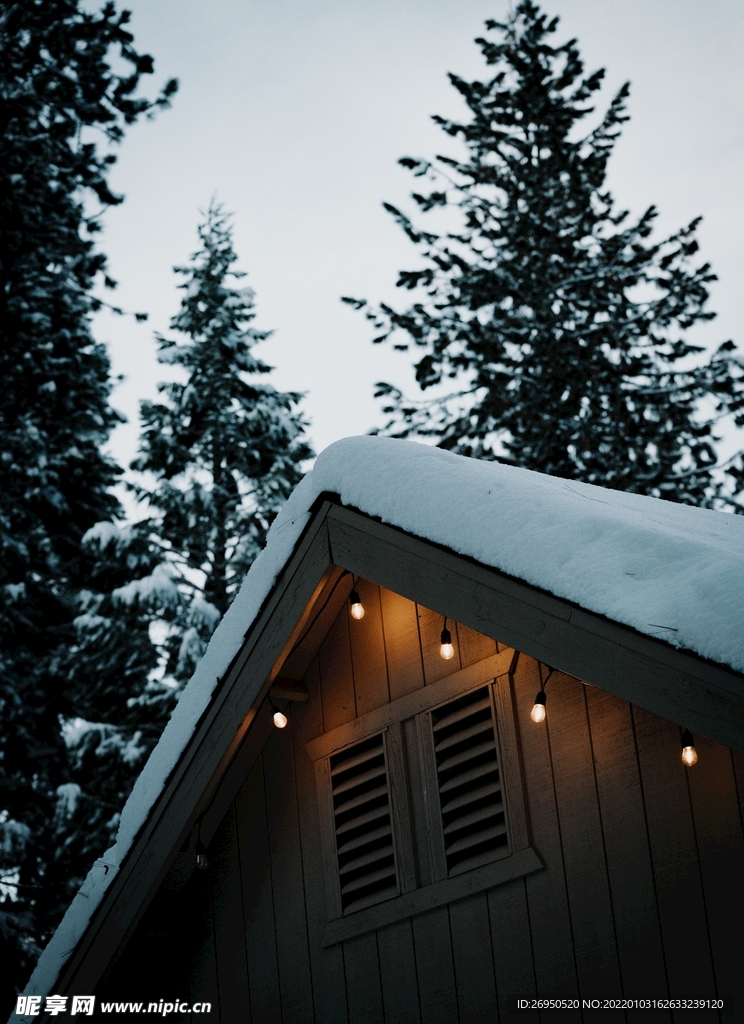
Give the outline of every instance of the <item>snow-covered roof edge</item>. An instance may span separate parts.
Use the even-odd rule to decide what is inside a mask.
[[[744,639],[739,628],[744,601],[744,518],[551,477],[508,466],[463,458],[427,445],[378,437],[351,437],[327,447],[288,500],[269,532],[267,547],[257,559],[214,636],[124,807],[115,846],[97,860],[39,961],[25,992],[45,996],[54,986],[209,703],[217,682],[226,672],[302,534],[318,496],[337,492],[341,502],[426,540],[432,541],[625,625],[716,662],[744,672]]]

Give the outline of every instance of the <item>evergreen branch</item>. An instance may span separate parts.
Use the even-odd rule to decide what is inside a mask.
[[[423,258],[422,269],[400,272],[396,286],[426,292],[405,310],[353,301],[376,328],[375,343],[389,340],[398,351],[416,346],[415,375],[421,393],[449,378],[468,379],[470,390],[413,402],[388,384],[375,387],[388,420],[384,432],[401,437],[416,433],[435,439],[441,446],[476,457],[494,458],[498,444],[513,463],[546,472],[713,507],[727,505],[741,512],[725,488],[744,486],[744,471],[736,460],[722,471],[727,480],[713,480],[717,423],[727,415],[744,424],[744,379],[731,344],[706,359],[702,348],[685,339],[688,329],[715,316],[707,310],[708,284],[715,279],[707,262],[695,266],[697,219],[660,242],[650,240],[657,212],[653,204],[627,228],[628,210],[617,210],[605,184],[607,164],[627,117],[628,84],[621,86],[596,126],[578,133],[577,126],[593,109],[589,101],[602,85],[603,70],[585,76],[575,39],[556,46],[548,38],[557,28],[531,0],[521,0],[509,23],[487,22],[490,37],[477,40],[493,76],[482,82],[449,77],[468,107],[470,121],[455,122],[435,115],[435,123],[466,146],[466,158],[402,159],[401,164],[433,185],[412,195],[422,216],[443,205],[460,215],[462,227],[441,233],[423,231],[400,210],[387,206]],[[697,462],[694,474],[679,475],[687,452]],[[677,369],[690,356],[701,357],[693,368]],[[706,399],[717,402],[713,413],[700,404]]]

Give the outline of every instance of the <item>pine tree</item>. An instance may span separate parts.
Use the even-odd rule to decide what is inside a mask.
[[[138,525],[104,521],[96,524],[82,539],[82,560],[85,567],[85,588],[79,591],[71,641],[59,660],[57,676],[76,691],[75,716],[66,718],[62,731],[67,749],[69,779],[64,792],[66,802],[59,823],[64,846],[79,864],[88,864],[115,841],[121,810],[146,759],[158,739],[173,707],[172,690],[159,680],[161,656],[151,634],[152,625],[167,616],[180,604],[180,595],[163,566],[161,550]]]
[[[304,434],[306,420],[297,410],[301,394],[278,391],[264,379],[271,369],[252,350],[270,335],[251,326],[256,314],[252,288],[234,286],[246,275],[232,268],[236,261],[229,218],[213,203],[199,229],[201,247],[188,266],[175,268],[184,278],[182,304],[170,327],[181,339],[158,337],[160,362],[180,368],[182,379],[158,385],[164,401],[141,403],[143,428],[140,453],[132,468],[155,475],[157,483],[153,489],[137,488],[138,496],[149,503],[152,515],[140,528],[149,531],[150,542],[162,551],[164,568],[180,596],[166,608],[165,593],[157,588],[158,616],[168,627],[163,643],[163,678],[176,691],[191,676],[219,619],[224,615],[244,575],[264,545],[270,524],[302,475],[302,463],[313,455]],[[131,586],[130,594],[147,601],[153,577]]]
[[[59,830],[77,862],[89,861],[114,841],[121,809],[140,770],[156,743],[182,689],[195,670],[212,633],[253,560],[264,545],[269,525],[301,476],[301,462],[313,455],[303,435],[305,422],[295,409],[301,395],[279,392],[261,379],[272,369],[253,355],[252,348],[270,335],[251,327],[255,314],[252,289],[230,286],[245,275],[230,268],[235,261],[228,218],[213,205],[199,231],[202,247],[189,266],[175,269],[184,276],[184,300],[171,325],[185,340],[158,338],[161,362],[180,367],[179,381],[159,385],[165,402],[142,404],[143,431],[140,454],[133,467],[156,477],[155,488],[131,485],[150,513],[136,524],[99,522],[82,538],[87,587],[79,593],[74,639],[60,663],[59,675],[78,687],[77,717],[65,720],[69,780],[60,793]]]
[[[77,799],[61,722],[77,720],[83,702],[79,685],[60,676],[59,667],[74,638],[74,620],[89,566],[80,544],[87,530],[119,511],[110,489],[121,471],[100,449],[120,417],[109,407],[110,370],[105,348],[91,336],[90,315],[101,303],[91,295],[95,280],[105,276],[105,257],[93,244],[103,209],[122,200],[109,189],[107,175],[114,158],[109,145],[121,141],[126,126],[167,102],[176,85],[172,81],[155,101],[135,96],[141,76],[153,70],[152,58],[135,51],[127,17],[108,2],[98,14],[83,9],[77,0],[28,0],[4,4],[0,10],[0,376],[0,693],[0,953],[3,965],[0,999],[5,1004],[25,977],[90,863],[66,844],[65,821]],[[113,47],[121,72],[113,71],[108,55]]]
[[[470,111],[464,122],[434,117],[446,134],[464,143],[464,158],[403,159],[399,162],[431,186],[412,196],[422,213],[437,211],[449,230],[422,231],[400,209],[385,205],[423,256],[422,268],[399,273],[398,286],[415,293],[415,302],[401,312],[386,304],[371,310],[365,300],[344,299],[366,313],[380,331],[374,342],[407,336],[396,349],[414,348],[416,383],[434,397],[409,400],[391,384],[376,385],[390,418],[383,432],[433,438],[440,447],[484,459],[497,458],[543,472],[700,505],[724,504],[742,488],[741,463],[719,468],[715,449],[717,423],[728,415],[743,423],[742,364],[729,340],[707,359],[685,336],[690,328],[715,316],[705,308],[713,272],[695,261],[697,219],[665,240],[651,240],[657,209],[651,205],[637,221],[616,207],[605,183],[608,160],[627,116],[628,83],[622,87],[595,128],[584,128],[605,72],[586,74],[574,39],[559,45],[552,41],[559,19],[549,19],[532,0],[521,0],[509,22],[487,21],[488,37],[476,40],[493,75],[483,82],[449,76]]]

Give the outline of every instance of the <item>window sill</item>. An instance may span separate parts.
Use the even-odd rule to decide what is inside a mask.
[[[542,869],[544,865],[532,848],[527,848],[492,863],[420,888],[371,907],[356,912],[329,922],[325,930],[322,945],[328,947],[357,936],[494,887]]]

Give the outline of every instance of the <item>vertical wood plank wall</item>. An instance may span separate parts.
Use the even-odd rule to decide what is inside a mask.
[[[366,615],[356,623],[343,608],[306,676],[311,700],[291,706],[289,728],[273,733],[211,845],[210,885],[200,884],[199,937],[191,946],[202,950],[194,998],[203,998],[205,987],[218,996],[220,1022],[342,1024],[478,1024],[555,1019],[552,1014],[515,1012],[516,997],[571,995],[721,995],[730,999],[743,989],[741,924],[730,919],[744,908],[742,809],[744,758],[710,741],[699,739],[700,762],[691,772],[680,763],[679,727],[558,672],[549,679],[547,723],[537,727],[528,717],[539,682],[537,663],[520,655],[514,682],[528,812],[534,846],[547,870],[324,950],[320,944],[326,919],[313,766],[303,746],[308,740],[497,651],[495,641],[450,622],[457,656],[447,663],[438,656],[441,616],[362,580],[358,583]],[[732,1021],[744,1019],[734,1010],[612,1015],[630,1021]],[[606,1014],[587,1011],[560,1014],[561,1022],[607,1020]]]

